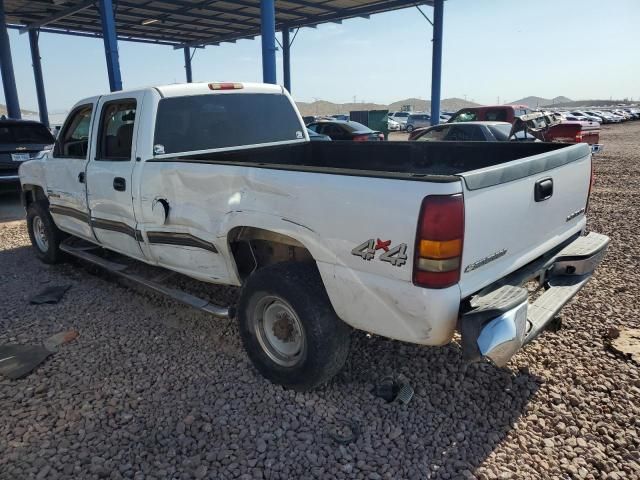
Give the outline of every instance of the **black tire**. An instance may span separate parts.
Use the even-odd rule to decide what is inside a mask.
[[[57,228],[46,206],[39,202],[34,202],[29,205],[27,209],[27,224],[29,236],[33,247],[39,259],[45,263],[49,264],[53,264],[61,262],[64,256],[63,252],[59,249],[59,245],[66,235]],[[38,233],[33,229],[39,226],[42,228],[41,232],[46,238],[46,246],[37,240]]]
[[[351,328],[338,318],[332,307],[315,264],[285,262],[263,268],[248,278],[242,290],[238,306],[238,314],[241,338],[249,358],[260,373],[274,383],[299,391],[307,391],[331,379],[343,367],[349,352]],[[284,317],[286,324],[287,337],[302,337],[304,346],[299,349],[298,354],[292,355],[291,364],[283,365],[284,357],[274,361],[274,353],[269,346],[265,347],[265,327],[268,309],[279,308],[281,302],[284,308],[290,307],[303,332],[291,327],[291,315],[277,316],[279,323]],[[270,334],[277,337],[283,330],[274,323]],[[280,338],[285,344],[290,340]]]
[[[406,127],[406,131],[409,133],[410,133],[414,130],[414,126],[413,125],[409,125]]]

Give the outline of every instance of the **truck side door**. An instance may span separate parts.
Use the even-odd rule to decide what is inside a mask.
[[[97,99],[93,101],[77,106],[68,116],[55,143],[54,150],[45,162],[45,174],[50,211],[58,227],[65,231],[87,239],[93,240],[93,235],[89,221],[89,213],[86,196],[86,169],[89,156],[89,140]]]
[[[96,237],[105,247],[136,258],[144,258],[139,242],[141,238],[138,230],[133,205],[132,173],[136,162],[136,143],[143,93],[123,93],[102,98],[98,105],[92,142],[92,158],[87,167],[87,194],[89,209],[91,213],[91,226]]]

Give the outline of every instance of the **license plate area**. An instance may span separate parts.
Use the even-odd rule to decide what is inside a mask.
[[[30,159],[30,155],[27,153],[12,153],[11,156],[12,161],[17,162],[22,162],[27,161]]]

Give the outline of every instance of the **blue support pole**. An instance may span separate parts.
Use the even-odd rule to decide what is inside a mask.
[[[184,47],[184,57],[185,63],[186,79],[187,83],[192,83],[192,75],[191,54],[190,47]]]
[[[11,118],[20,119],[21,115],[13,66],[9,39],[4,8],[4,0],[0,0],[0,68],[8,116]]]
[[[116,29],[115,18],[113,12],[113,7],[112,0],[99,0],[99,5],[102,29],[108,74],[109,78],[110,90],[115,91],[122,90],[122,84],[119,61]]]
[[[261,0],[260,4],[261,14],[261,29],[262,51],[263,82],[266,83],[276,84],[276,53],[275,30],[275,7],[274,0]]]
[[[285,26],[282,31],[282,37],[283,59],[283,81],[284,87],[287,91],[291,93],[291,83],[290,60],[290,30],[288,26]]]
[[[434,0],[433,44],[432,47],[432,73],[431,96],[431,125],[437,125],[440,120],[441,83],[442,48],[443,30],[443,20],[444,0]]]
[[[30,29],[28,32],[32,61],[37,97],[39,114],[40,120],[45,126],[49,127],[49,122],[45,91],[41,63],[41,59],[39,49],[39,31],[35,29]]]

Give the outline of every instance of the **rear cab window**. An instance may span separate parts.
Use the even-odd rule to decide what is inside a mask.
[[[54,137],[47,128],[43,125],[35,123],[23,123],[16,122],[16,123],[0,125],[0,144],[6,145],[9,144],[35,144],[50,145],[54,143]]]
[[[475,121],[477,120],[477,116],[476,112],[467,110],[464,110],[459,112],[449,121],[452,122],[462,122]]]
[[[154,138],[154,152],[169,154],[292,141],[304,139],[303,126],[288,98],[279,94],[251,93],[219,93],[211,94],[164,98],[159,101]],[[320,132],[318,125],[309,125],[310,129]]]

